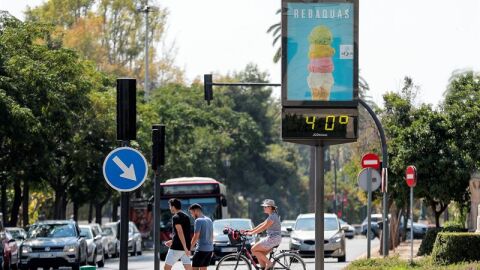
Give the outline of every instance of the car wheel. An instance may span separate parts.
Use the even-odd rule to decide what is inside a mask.
[[[137,250],[137,255],[142,255],[142,250],[141,243],[138,251]]]
[[[133,252],[130,253],[131,256],[135,256],[136,254],[136,245],[134,245],[134,249]]]
[[[97,251],[95,250],[94,249],[93,259],[90,263],[89,261],[88,264],[91,265],[95,266],[96,264]]]
[[[72,265],[71,268],[73,270],[79,270],[80,269],[80,265],[78,264],[74,264],[76,265]]]
[[[346,255],[342,255],[344,256],[338,257],[338,262],[346,262]]]
[[[371,231],[370,236],[370,240],[371,240],[375,239],[376,235],[375,235],[374,231]]]
[[[98,263],[97,261],[97,265],[99,268],[103,268],[105,263],[105,253],[102,254],[102,258]]]

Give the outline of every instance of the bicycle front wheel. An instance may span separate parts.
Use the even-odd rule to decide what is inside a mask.
[[[229,254],[220,259],[217,265],[216,269],[219,270],[251,270],[251,265],[247,258],[245,256],[236,254]]]
[[[282,253],[276,256],[275,255],[273,269],[298,270],[306,270],[306,267],[304,262],[300,256],[296,254],[285,252],[287,253]]]

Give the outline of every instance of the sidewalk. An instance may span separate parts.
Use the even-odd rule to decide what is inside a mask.
[[[409,240],[404,241],[406,242],[401,242],[399,246],[397,246],[394,250],[390,250],[389,252],[389,256],[394,256],[398,255],[401,259],[405,260],[409,260],[410,259],[411,251],[411,241]],[[421,239],[414,239],[413,244],[413,254],[414,260],[418,259],[422,257],[417,256],[418,250],[422,241]],[[379,258],[383,257],[379,252],[378,248],[374,250],[372,250],[372,258]],[[366,255],[362,257],[366,259]]]
[[[390,250],[389,253],[389,257],[398,255],[401,259],[405,260],[409,260],[410,259],[411,249],[411,244],[410,240],[406,240],[405,242],[401,242],[399,246],[397,246],[394,250]],[[421,256],[417,256],[417,255],[420,245],[422,241],[421,239],[415,239],[413,245],[413,254],[414,260],[417,259],[422,258]],[[375,246],[377,247],[372,247],[371,252],[371,258],[383,258],[383,257],[380,253],[380,249],[379,251],[380,246]],[[368,254],[364,253],[355,260],[362,259],[366,259]]]

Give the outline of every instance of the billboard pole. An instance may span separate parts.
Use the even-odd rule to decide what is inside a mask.
[[[324,270],[324,176],[325,150],[324,145],[321,140],[320,143],[315,146],[315,212],[315,222],[316,226],[315,231],[315,270]]]

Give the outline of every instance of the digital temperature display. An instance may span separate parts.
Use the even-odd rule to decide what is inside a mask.
[[[358,116],[355,110],[342,109],[336,110],[326,110],[320,113],[316,110],[315,112],[307,109],[303,109],[291,110],[285,109],[282,115],[282,137],[286,140],[306,140],[304,139],[313,140],[317,139],[320,140],[355,141],[357,137],[358,121]]]

